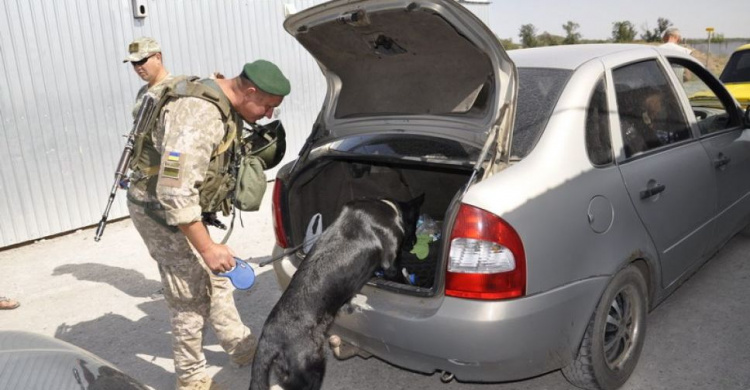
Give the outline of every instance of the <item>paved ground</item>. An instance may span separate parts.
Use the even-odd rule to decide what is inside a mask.
[[[166,305],[159,293],[158,271],[128,219],[109,224],[101,242],[95,243],[90,229],[0,252],[0,294],[18,298],[23,305],[14,311],[0,311],[0,329],[27,330],[56,337],[84,348],[102,357],[156,390],[172,389],[174,381]],[[646,345],[635,373],[623,389],[750,389],[750,304],[747,300],[750,290],[750,238],[738,236],[717,256],[649,316]],[[440,390],[513,389],[573,389],[558,372],[523,381],[503,384],[442,384],[436,375],[429,376],[402,370],[377,360],[355,358],[341,362],[330,358],[324,389],[436,389]],[[243,214],[244,226],[237,226],[229,243],[240,257],[256,257],[256,264],[270,253],[274,241],[267,198],[260,212]],[[253,289],[234,293],[245,323],[258,332],[271,308],[280,295],[270,268],[256,270],[258,278]],[[211,374],[234,389],[247,389],[250,372],[231,368],[212,334],[207,341],[207,356]]]

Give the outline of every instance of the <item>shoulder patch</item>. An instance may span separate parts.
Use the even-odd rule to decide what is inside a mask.
[[[162,185],[172,187],[180,187],[182,183],[181,176],[181,172],[183,171],[185,155],[177,151],[171,151],[166,153],[162,159],[161,168],[159,174],[159,185]]]

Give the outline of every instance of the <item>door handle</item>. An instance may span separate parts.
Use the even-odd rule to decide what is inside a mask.
[[[650,188],[640,191],[640,198],[642,199],[646,199],[656,195],[664,191],[666,187],[662,184],[656,184],[656,185]]]
[[[722,153],[720,153],[714,161],[714,166],[716,169],[720,169],[727,165],[728,165],[731,160],[731,158],[727,157]]]

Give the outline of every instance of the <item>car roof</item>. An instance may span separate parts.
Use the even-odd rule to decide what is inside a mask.
[[[581,44],[577,45],[564,45],[512,50],[508,51],[508,54],[514,62],[518,68],[527,67],[553,68],[564,69],[575,69],[595,58],[599,58],[618,53],[642,50],[646,48],[656,49],[656,46],[643,45],[637,44]]]
[[[746,50],[750,50],[750,43],[739,46],[737,49],[736,48],[734,52],[737,52]]]

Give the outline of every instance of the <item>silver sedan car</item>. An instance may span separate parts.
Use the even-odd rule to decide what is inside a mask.
[[[571,383],[584,389],[620,388],[635,368],[646,336],[646,315],[750,221],[750,120],[718,80],[690,57],[653,46],[611,44],[563,46],[505,52],[490,30],[454,0],[375,1],[333,1],[288,17],[284,27],[317,59],[329,85],[321,112],[298,159],[280,170],[274,189],[273,206],[277,243],[274,255],[288,254],[273,265],[282,288],[286,286],[306,252],[304,244],[335,218],[342,204],[358,197],[387,197],[405,200],[425,193],[415,247],[402,250],[397,277],[376,276],[340,313],[331,331],[345,343],[333,352],[342,359],[350,355],[375,356],[392,364],[425,373],[439,372],[447,380],[487,382],[517,380],[560,369]]]
[[[145,386],[107,362],[89,352],[64,341],[47,336],[21,331],[0,330],[0,389],[29,390],[147,390],[151,388]]]

